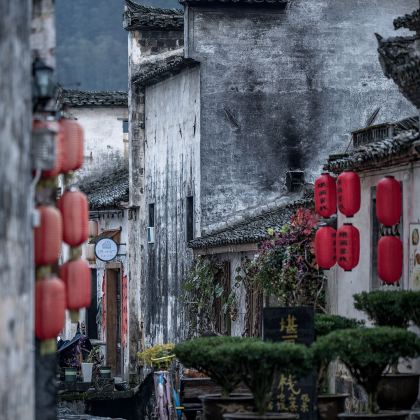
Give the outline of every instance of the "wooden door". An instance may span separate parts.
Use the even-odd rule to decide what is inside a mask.
[[[121,375],[121,356],[120,329],[121,325],[120,308],[120,293],[121,289],[120,280],[120,269],[107,269],[106,274],[107,278],[106,285],[106,345],[107,365],[111,367],[113,376]]]

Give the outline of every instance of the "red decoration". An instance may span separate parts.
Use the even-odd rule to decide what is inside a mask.
[[[64,282],[66,287],[67,309],[72,310],[77,310],[81,308],[89,307],[91,303],[91,271],[88,264],[84,260],[78,259],[69,261],[60,267],[60,276]]]
[[[376,215],[380,223],[386,226],[392,226],[398,224],[400,221],[402,209],[402,193],[400,184],[393,176],[387,176],[377,183],[376,196]]]
[[[84,136],[82,127],[76,121],[68,119],[61,119],[59,123],[60,130],[59,135],[61,136],[63,144],[63,150],[64,156],[61,171],[65,173],[79,169],[83,165],[84,155]]]
[[[59,175],[62,169],[63,159],[63,147],[62,136],[59,135],[59,127],[57,122],[52,121],[38,120],[34,120],[33,125],[33,131],[42,130],[50,130],[56,132],[55,139],[55,156],[54,167],[49,170],[42,171],[42,178],[50,178],[55,177]]]
[[[43,278],[36,281],[35,290],[35,335],[40,340],[44,340],[55,339],[62,329],[63,329],[65,321],[65,302],[66,300],[64,283],[58,277],[52,277],[50,278]]]
[[[320,228],[316,233],[315,240],[315,250],[316,260],[318,265],[321,269],[328,270],[336,264],[336,230],[329,226],[325,226]]]
[[[38,266],[43,265],[49,265],[55,263],[60,254],[62,238],[62,225],[61,214],[55,207],[49,206],[39,206],[37,209],[40,216],[40,225],[34,229],[35,264]]]
[[[315,208],[317,213],[321,216],[327,218],[331,216],[336,213],[337,206],[336,187],[335,179],[327,173],[323,173],[315,182],[314,192],[315,200]]]
[[[338,176],[337,181],[337,191],[338,207],[341,213],[348,217],[352,217],[360,210],[361,200],[361,188],[360,179],[357,173],[350,171],[345,171]]]
[[[398,282],[402,275],[403,265],[403,245],[401,240],[394,236],[383,236],[378,243],[378,275],[382,281],[388,284],[392,284]]]
[[[337,232],[337,259],[338,265],[346,271],[350,271],[357,266],[359,262],[360,248],[360,235],[358,229],[351,224],[344,224]]]
[[[80,245],[88,239],[88,201],[86,195],[79,191],[73,191],[67,190],[58,201],[58,206],[61,212],[63,221],[63,241],[69,245],[75,247]]]

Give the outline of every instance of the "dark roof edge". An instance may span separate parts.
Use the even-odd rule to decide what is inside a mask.
[[[125,4],[123,16],[123,26],[126,31],[143,30],[175,31],[182,31],[184,26],[184,14],[182,9],[169,9],[159,8],[138,4],[131,0],[125,0]]]
[[[185,6],[202,7],[214,6],[221,7],[231,6],[246,7],[276,8],[284,9],[286,7],[290,0],[179,0],[179,3]]]
[[[297,209],[301,207],[305,207],[308,208],[313,207],[314,203],[313,198],[302,198],[291,202],[290,202],[279,207],[265,212],[257,216],[251,217],[243,221],[235,223],[225,229],[212,232],[203,236],[192,240],[188,242],[188,247],[194,249],[216,248],[221,246],[230,245],[247,244],[260,242],[263,238],[257,241],[252,238],[244,238],[240,243],[230,243],[229,241],[212,244],[208,244],[208,240],[219,235],[242,227],[254,222],[265,218],[273,214],[285,211]]]
[[[61,106],[80,107],[128,107],[128,95],[126,91],[88,91],[73,89],[60,88],[57,101]]]
[[[199,62],[190,58],[186,58],[182,56],[172,56],[157,62],[144,65],[140,72],[135,75],[132,80],[133,83],[143,87],[150,86],[177,74],[181,72],[183,69],[190,68],[197,66]]]

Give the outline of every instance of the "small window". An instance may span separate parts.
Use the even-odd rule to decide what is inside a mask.
[[[128,120],[123,120],[123,132],[124,134],[129,132],[129,129]]]
[[[152,204],[149,204],[149,227],[154,227],[155,225],[155,207],[154,203],[150,203]]]
[[[186,198],[186,233],[187,241],[191,241],[194,237],[194,201],[193,196],[190,196]]]

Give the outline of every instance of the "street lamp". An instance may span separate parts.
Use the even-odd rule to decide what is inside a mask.
[[[56,88],[56,84],[54,78],[54,69],[44,63],[41,59],[37,57],[34,61],[32,70],[33,82],[32,80],[33,88],[32,97],[34,110],[40,105],[45,106],[48,102],[48,101],[54,97]]]

